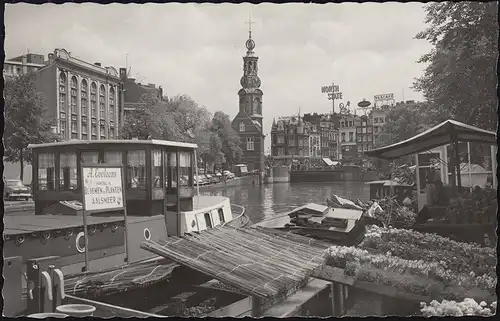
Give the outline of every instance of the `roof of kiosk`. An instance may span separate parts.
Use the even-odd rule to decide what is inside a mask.
[[[55,147],[74,146],[97,145],[103,144],[108,145],[112,144],[121,145],[144,145],[163,146],[184,148],[193,149],[197,149],[197,144],[178,142],[173,141],[157,140],[71,140],[67,141],[40,144],[29,144],[27,148],[38,148]]]
[[[476,142],[493,144],[497,144],[496,133],[482,129],[453,120],[448,120],[424,132],[406,140],[390,145],[376,149],[366,151],[364,155],[385,159],[396,159],[405,156],[427,151],[437,147],[449,144],[452,139],[452,132],[456,134],[457,141],[470,142]]]

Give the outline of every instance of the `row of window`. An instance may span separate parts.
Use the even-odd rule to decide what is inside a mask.
[[[89,106],[90,108],[90,117],[97,118],[97,105],[99,101],[99,118],[102,120],[109,119],[107,126],[109,130],[109,138],[113,140],[114,136],[115,117],[117,113],[116,108],[116,93],[114,87],[110,86],[108,94],[108,109],[106,114],[106,86],[101,84],[98,91],[97,84],[91,81],[90,88],[86,79],[82,79],[80,86],[80,105],[82,121],[82,140],[88,140],[88,127],[87,116],[89,116]],[[78,136],[76,116],[77,114],[77,104],[78,82],[76,76],[72,76],[69,84],[70,92],[69,111],[67,107],[68,80],[65,72],[59,73],[59,86],[60,134],[64,139],[69,138],[66,133],[67,131],[66,114],[71,112],[72,116],[70,124],[71,138],[75,139],[79,138]],[[91,123],[91,139],[97,140],[97,124]],[[100,124],[100,139],[106,139],[106,125]],[[90,107],[88,101],[90,97]]]
[[[3,73],[7,75],[21,75],[25,73],[33,73],[40,69],[40,67],[21,65],[13,65],[6,63],[5,62]]]
[[[354,140],[354,132],[349,132],[349,142],[353,142]],[[341,133],[341,142],[346,142],[346,133]]]
[[[358,150],[358,152],[360,152],[367,151],[372,149],[372,144],[362,144],[357,146]]]
[[[152,150],[152,188],[176,188],[178,179],[180,186],[193,186],[193,165],[191,153],[187,152],[179,152],[179,173],[177,173],[176,158],[176,152],[167,152],[163,160],[161,150]],[[146,189],[146,150],[132,150],[126,152],[127,164],[126,175],[128,188]],[[59,190],[74,190],[78,189],[77,152],[60,153],[59,160]],[[54,153],[42,153],[38,155],[38,189],[54,191],[56,189],[55,182],[56,158]],[[81,157],[81,161],[83,165],[103,163],[121,165],[123,162],[123,152],[119,151],[104,151],[102,154],[98,151],[84,151],[80,153]],[[166,173],[163,173],[163,162],[167,170]]]
[[[115,128],[110,126],[108,128],[108,134],[106,137],[106,126],[102,123],[98,126],[95,120],[93,118],[90,129],[91,133],[91,140],[97,140],[97,130],[99,127],[99,132],[101,139],[106,139],[107,136],[110,140],[115,138]],[[78,132],[78,126],[76,116],[72,115],[70,125],[71,137],[66,137],[67,127],[67,123],[66,119],[60,119],[60,134],[63,139],[68,139],[70,138],[75,139],[79,139]],[[82,140],[88,140],[88,124],[86,116],[82,116],[81,127]],[[61,118],[65,117],[65,113],[60,113]]]
[[[370,141],[371,143],[372,139],[372,136],[368,135],[364,135],[360,136],[357,136],[356,139],[357,142],[364,142],[362,141],[366,142]]]
[[[205,224],[207,228],[213,228],[213,226],[212,219],[210,213],[205,213],[204,216]],[[219,222],[224,225],[225,221],[223,209],[218,209],[218,214]]]
[[[374,116],[373,121],[375,124],[379,123],[383,123],[385,122],[385,118],[383,117],[375,117]]]
[[[105,118],[106,87],[102,84],[100,85],[99,92],[99,100],[97,100],[97,86],[95,82],[92,82],[90,86],[90,101],[91,117],[97,117],[97,101],[99,101],[99,114],[101,119]],[[59,103],[60,111],[67,111],[66,106],[67,82],[67,78],[65,73],[61,71],[59,79]],[[89,89],[87,79],[82,79],[80,88],[81,96],[81,111],[82,115],[88,115],[88,95]],[[70,84],[71,91],[70,92],[70,104],[71,112],[75,114],[77,113],[77,93],[78,89],[76,76],[72,76]],[[108,104],[109,119],[113,120],[115,115],[115,91],[114,87],[110,86],[109,91],[109,106]]]
[[[357,127],[356,129],[356,133],[372,133],[372,127]]]

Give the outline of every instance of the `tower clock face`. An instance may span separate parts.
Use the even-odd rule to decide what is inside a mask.
[[[259,77],[256,78],[256,83],[255,87],[258,88],[261,86],[261,81]]]

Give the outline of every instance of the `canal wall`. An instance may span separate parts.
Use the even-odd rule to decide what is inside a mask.
[[[264,180],[265,184],[279,183],[286,182],[290,182],[290,171],[288,166],[277,166],[269,169],[269,171]]]
[[[232,179],[228,180],[227,180],[225,184],[223,180],[217,183],[209,185],[201,186],[199,188],[200,192],[208,192],[226,187],[234,187],[246,185],[258,185],[259,183],[259,175],[247,175],[249,176],[236,177]]]
[[[379,179],[377,173],[369,171],[364,172],[357,169],[340,169],[336,170],[320,170],[298,171],[294,171],[290,172],[290,182],[330,182],[353,181],[358,181],[365,182],[377,180]]]

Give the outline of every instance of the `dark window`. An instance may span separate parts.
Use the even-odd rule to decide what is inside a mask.
[[[163,168],[162,163],[162,154],[161,150],[153,150],[152,152],[153,174],[153,187],[156,188],[163,188],[163,181],[162,172]]]
[[[59,157],[60,165],[60,190],[77,190],[77,162],[76,153],[72,152],[66,153],[61,153]]]
[[[127,151],[127,168],[128,188],[145,188],[146,177],[145,176],[146,163],[145,150],[137,150],[133,151]]]
[[[224,213],[222,208],[220,209],[218,209],[219,221],[220,219],[221,224],[224,224],[225,222]]]
[[[210,213],[205,213],[204,216],[207,229],[208,228],[212,228],[212,224],[211,220]]]
[[[55,155],[52,153],[43,153],[38,155],[38,190],[47,190],[51,191],[55,190]]]

